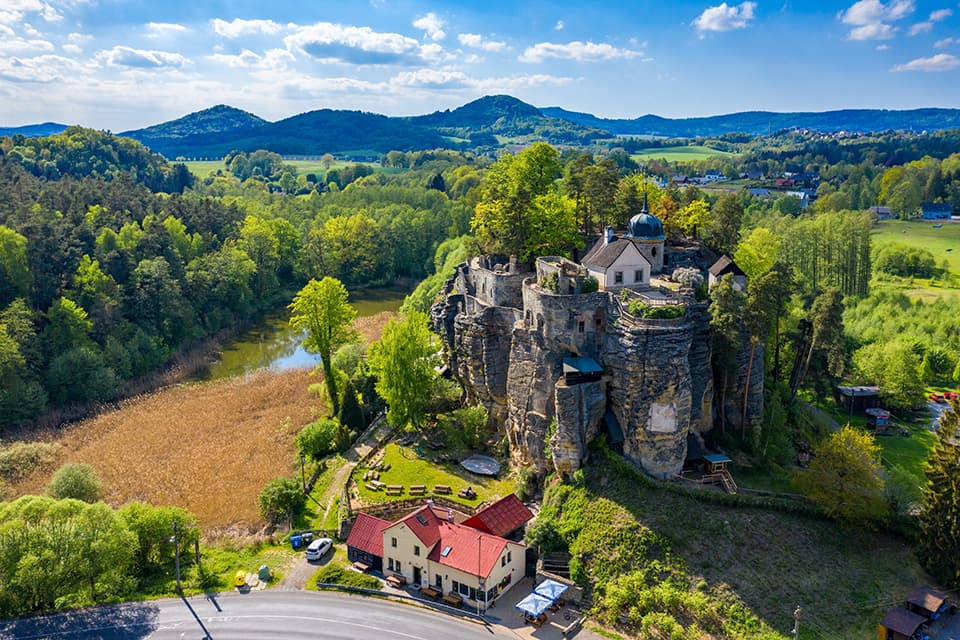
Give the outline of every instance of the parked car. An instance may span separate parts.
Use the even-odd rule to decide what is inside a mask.
[[[328,538],[318,538],[309,544],[306,551],[306,559],[309,561],[318,560],[324,556],[330,549],[333,543],[332,539]]]

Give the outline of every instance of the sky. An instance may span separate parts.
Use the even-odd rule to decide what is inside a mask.
[[[353,109],[392,115],[416,115],[459,106],[484,95],[508,94],[540,107],[556,106],[606,117],[633,118],[650,113],[668,117],[702,116],[750,110],[819,111],[846,108],[960,107],[960,6],[956,0],[865,0],[841,2],[751,0],[738,3],[682,0],[595,2],[588,0],[353,0],[298,2],[283,0],[0,0],[0,127],[53,121],[121,132],[162,122],[217,104],[230,104],[272,121],[320,108]]]

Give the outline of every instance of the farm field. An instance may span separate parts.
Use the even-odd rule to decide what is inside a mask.
[[[210,172],[225,169],[223,160],[202,160],[200,161],[188,161],[184,163],[192,174],[200,178],[206,177]],[[297,175],[312,173],[322,177],[326,172],[326,167],[319,160],[284,160],[284,163],[295,167]],[[360,163],[337,160],[331,165],[331,169],[339,169],[356,164],[368,164],[376,171],[396,172],[396,169],[387,169],[375,163]]]
[[[678,147],[655,148],[643,149],[630,156],[636,161],[642,161],[654,159],[664,159],[671,162],[680,161],[696,161],[708,159],[717,156],[730,156],[735,155],[728,152],[718,150],[702,146],[676,146]]]
[[[878,222],[872,235],[872,241],[875,246],[895,242],[925,248],[933,254],[938,266],[945,260],[949,263],[952,273],[960,275],[960,223],[944,221],[941,228],[934,228],[934,224],[941,224],[940,221],[923,220],[911,221],[890,220]]]

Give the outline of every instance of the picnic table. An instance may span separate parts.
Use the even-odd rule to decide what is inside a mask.
[[[461,497],[472,500],[477,498],[476,492],[472,490],[469,486],[468,488],[461,490],[458,495]]]
[[[390,585],[398,589],[403,587],[407,582],[405,577],[401,575],[395,574],[391,574],[386,578],[386,582]]]
[[[463,601],[462,597],[456,592],[449,592],[443,595],[443,601],[454,606],[460,606]]]
[[[440,484],[434,486],[434,493],[439,494],[451,494],[452,492],[451,487],[447,485],[438,485]]]
[[[386,485],[386,494],[392,496],[396,495],[400,495],[403,493],[404,489],[403,485]]]
[[[437,600],[442,594],[442,592],[429,586],[423,586],[421,589],[421,593],[425,596],[434,600]]]
[[[419,485],[411,485],[409,491],[411,495],[424,495],[426,492],[426,486],[421,484]]]

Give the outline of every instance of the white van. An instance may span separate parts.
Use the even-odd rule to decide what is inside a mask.
[[[306,550],[305,558],[309,561],[320,560],[330,549],[333,543],[332,539],[328,538],[318,538],[310,543]]]

